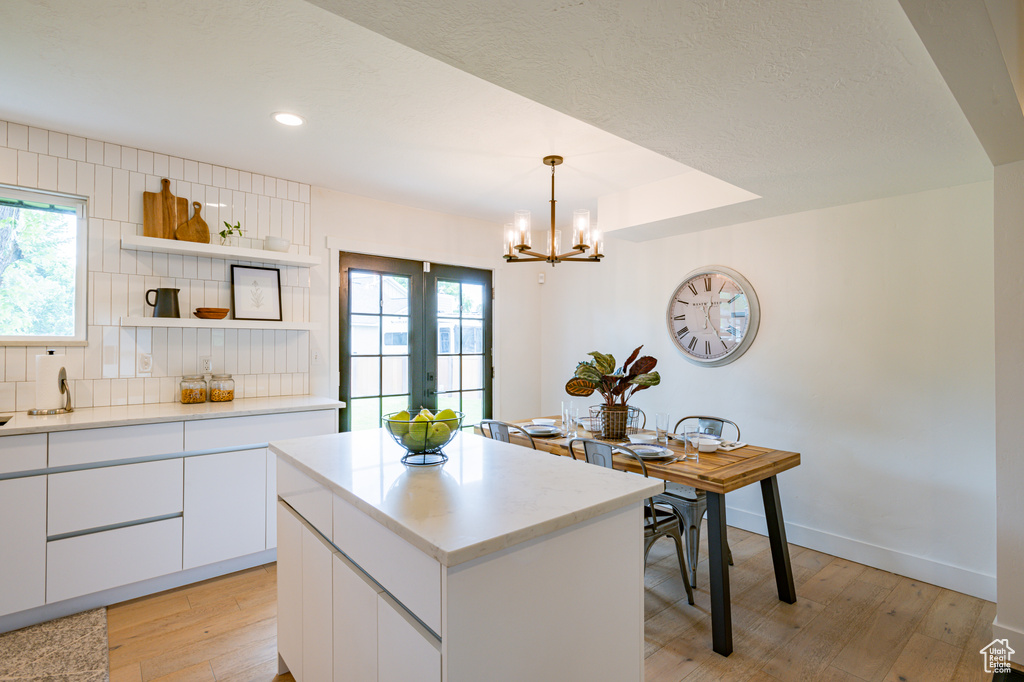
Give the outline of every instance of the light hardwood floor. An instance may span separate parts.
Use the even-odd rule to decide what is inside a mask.
[[[695,606],[688,606],[670,542],[660,542],[653,548],[646,572],[646,679],[651,682],[722,680],[762,682],[825,680],[831,682],[867,680],[904,681],[991,680],[984,674],[980,649],[990,641],[995,604],[790,544],[798,601],[791,606],[778,601],[767,538],[730,527],[729,537],[735,563],[731,575],[735,652],[726,659],[712,652],[706,542],[702,541]],[[272,564],[113,606],[108,609],[111,682],[202,681],[293,682],[290,675],[276,677],[276,566]]]

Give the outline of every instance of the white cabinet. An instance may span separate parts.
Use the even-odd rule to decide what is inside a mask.
[[[178,453],[183,452],[183,422],[178,422],[159,423],[53,432],[49,434],[48,467],[59,467]]]
[[[274,549],[277,545],[277,472],[276,455],[267,448],[266,453],[266,526],[265,549]]]
[[[302,640],[302,682],[329,682],[333,679],[332,626],[332,551],[311,529],[302,526]]]
[[[184,518],[183,567],[187,569],[265,550],[266,540],[266,454],[264,449],[254,449],[185,458],[184,479]]]
[[[0,593],[0,615],[16,612],[43,605],[45,601],[46,547],[46,476],[34,476],[25,478],[0,481]]]
[[[172,459],[59,473],[48,475],[48,511],[47,534],[52,536],[175,514],[182,512],[182,458]]]
[[[378,682],[441,682],[441,661],[440,644],[406,612],[385,594],[380,594],[377,601]]]
[[[343,555],[335,553],[333,560],[333,625],[334,679],[338,682],[364,682],[377,680],[378,670],[377,652],[378,648],[377,616],[379,588],[350,563]]]
[[[182,519],[179,517],[160,521],[72,537],[47,543],[46,580],[47,604],[167,574],[181,570]]]
[[[219,418],[186,422],[184,432],[184,450],[207,450],[260,445],[264,446],[271,441],[337,432],[337,410],[322,410],[318,411]]]
[[[304,680],[302,664],[302,616],[303,600],[302,577],[302,537],[305,530],[301,522],[288,508],[284,503],[279,502],[276,506],[277,510],[277,542],[278,550],[277,573],[277,594],[278,598],[277,633],[278,653],[296,680],[300,682]]]
[[[47,464],[47,434],[26,434],[0,437],[0,474],[46,469]]]

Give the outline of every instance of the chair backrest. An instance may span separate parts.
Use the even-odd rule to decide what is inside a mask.
[[[483,435],[489,438],[510,444],[510,429],[519,432],[524,435],[530,444],[531,448],[536,449],[536,446],[531,435],[518,425],[495,420],[480,420],[479,426]]]
[[[617,452],[633,458],[640,464],[642,475],[648,478],[648,473],[644,461],[629,448],[597,440],[581,438],[575,438],[568,441],[567,446],[573,458],[578,460],[576,444],[580,444],[583,450],[584,460],[589,463],[613,469],[613,453]]]
[[[730,420],[718,417],[699,415],[694,415],[681,418],[675,425],[674,432],[678,432],[680,427],[685,422],[694,420],[700,433],[709,434],[721,438],[725,424],[729,424],[734,428],[736,433],[735,438],[736,442],[740,440],[740,429],[736,423]]]

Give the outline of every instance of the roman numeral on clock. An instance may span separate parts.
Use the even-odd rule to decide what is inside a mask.
[[[680,329],[676,331],[676,333],[677,337],[681,339],[689,332],[688,327],[685,326]]]
[[[692,282],[691,281],[688,285],[689,289],[691,290],[694,295],[695,295],[699,294],[697,290]]]
[[[738,331],[734,326],[730,325],[726,327],[726,331],[728,331],[730,335],[734,336],[738,335]]]
[[[685,320],[686,316],[685,314],[681,314],[683,315],[678,315],[673,317],[672,319],[675,320]]]
[[[705,355],[710,355],[711,353],[710,345],[710,341],[705,341]]]
[[[727,303],[731,303],[730,304],[737,300],[742,294],[737,294],[727,301]]]
[[[688,345],[689,350],[692,351],[695,349],[697,342],[697,338],[693,337]]]
[[[711,279],[710,277],[706,277],[704,281],[705,285],[705,290],[709,292],[711,291]]]

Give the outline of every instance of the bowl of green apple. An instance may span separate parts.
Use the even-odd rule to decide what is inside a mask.
[[[461,428],[464,413],[448,409],[441,410],[436,415],[424,408],[414,415],[405,410],[384,415],[382,421],[384,428],[399,445],[408,452],[402,459],[403,463],[413,465],[431,465],[443,463],[447,459],[442,450],[454,437]]]

